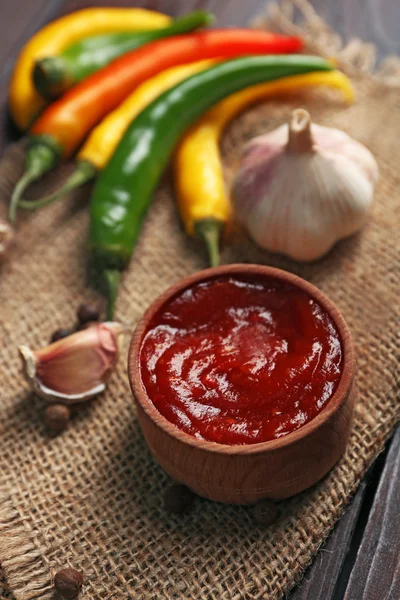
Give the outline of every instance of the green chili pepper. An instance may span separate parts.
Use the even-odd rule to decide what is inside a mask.
[[[224,62],[190,77],[162,94],[139,114],[130,125],[107,166],[100,174],[93,191],[91,202],[90,247],[94,263],[108,285],[109,309],[109,318],[111,318],[120,272],[129,262],[154,190],[177,142],[186,129],[211,106],[223,98],[248,86],[282,77],[315,71],[329,71],[334,68],[331,63],[318,57],[300,55],[270,56],[245,57]]]
[[[121,32],[87,37],[73,44],[57,56],[44,58],[36,62],[33,71],[33,79],[35,87],[44,97],[51,98],[59,96],[75,84],[106,65],[119,56],[150,42],[163,38],[188,32],[210,24],[214,21],[214,16],[210,13],[203,11],[196,11],[177,19],[173,21],[171,25],[165,28],[139,32]]]

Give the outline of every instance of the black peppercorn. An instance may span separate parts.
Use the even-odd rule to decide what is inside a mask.
[[[81,304],[78,309],[77,313],[77,317],[81,325],[94,321],[98,321],[100,317],[99,312],[96,307],[88,304]]]
[[[55,588],[60,595],[64,598],[68,600],[72,600],[76,599],[82,587],[83,583],[83,578],[82,574],[74,569],[70,568],[60,570],[55,576],[54,581]]]
[[[47,426],[53,431],[59,433],[64,430],[67,426],[70,416],[70,410],[67,406],[60,404],[54,404],[47,407],[45,411],[44,418]]]

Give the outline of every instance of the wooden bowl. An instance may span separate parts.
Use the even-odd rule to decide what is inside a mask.
[[[320,480],[336,462],[345,450],[350,430],[354,400],[352,389],[355,366],[355,354],[350,332],[339,310],[322,292],[306,281],[288,272],[266,266],[239,264],[208,269],[185,278],[162,294],[147,310],[138,325],[131,341],[128,362],[129,379],[137,405],[139,423],[152,454],[166,472],[175,480],[186,485],[196,493],[207,498],[225,503],[248,504],[264,499],[283,499],[297,494]],[[142,342],[152,318],[169,299],[196,283],[228,275],[246,276],[250,274],[262,278],[276,278],[299,287],[320,303],[333,320],[340,334],[344,355],[342,376],[335,392],[325,407],[316,417],[296,431],[281,438],[266,442],[246,445],[226,445],[197,439],[179,429],[160,414],[148,396],[141,379],[139,355]]]

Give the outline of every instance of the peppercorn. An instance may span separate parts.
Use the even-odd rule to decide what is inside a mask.
[[[270,525],[277,519],[278,515],[278,509],[275,503],[271,502],[273,501],[264,500],[255,505],[253,512],[254,519],[257,524],[266,526]]]
[[[53,332],[53,333],[50,339],[50,343],[53,343],[70,335],[75,332],[73,331],[75,330],[68,328],[60,328]]]
[[[66,428],[71,415],[70,410],[67,406],[60,404],[54,404],[47,407],[45,411],[44,418],[46,423],[49,428],[55,432],[59,433]]]
[[[177,514],[181,514],[187,512],[191,507],[193,503],[194,499],[194,495],[189,488],[181,484],[172,484],[166,491],[164,497],[164,504],[166,511],[172,513]]]
[[[89,304],[81,304],[78,309],[77,314],[78,319],[80,324],[83,325],[89,322],[94,321],[98,321],[100,317],[99,312],[96,307]]]
[[[54,580],[55,588],[62,598],[69,600],[74,600],[78,595],[82,587],[83,583],[83,577],[81,573],[74,569],[70,568],[65,568],[56,573]]]

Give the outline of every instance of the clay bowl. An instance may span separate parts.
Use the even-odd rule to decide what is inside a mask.
[[[143,434],[154,457],[162,467],[173,479],[186,485],[196,493],[207,498],[225,503],[248,504],[264,499],[283,499],[297,494],[320,480],[338,460],[345,450],[351,424],[354,400],[352,389],[355,366],[354,348],[349,330],[339,310],[322,292],[306,281],[288,272],[264,266],[241,264],[208,269],[187,277],[161,295],[147,310],[138,325],[131,341],[128,363],[130,384],[137,404],[137,414]],[[276,440],[248,445],[226,445],[197,439],[182,431],[159,413],[149,398],[141,379],[139,359],[141,344],[153,316],[170,298],[196,283],[224,275],[252,275],[277,278],[300,287],[321,304],[334,321],[341,337],[344,353],[343,372],[336,391],[324,409],[312,420],[296,431]]]

